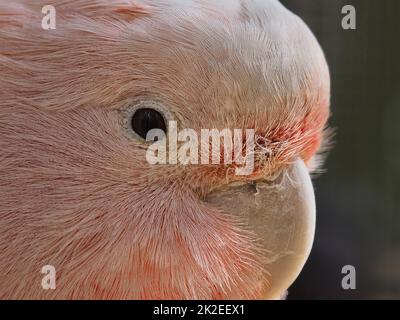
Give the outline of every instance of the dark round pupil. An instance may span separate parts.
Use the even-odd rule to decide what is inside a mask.
[[[140,136],[145,139],[146,139],[148,132],[154,129],[158,129],[162,130],[166,133],[167,130],[164,118],[159,112],[153,109],[147,108],[139,109],[135,112],[132,118],[132,127],[135,132]]]

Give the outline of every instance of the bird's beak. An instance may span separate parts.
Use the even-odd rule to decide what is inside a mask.
[[[269,286],[266,290],[265,299],[279,299],[297,278],[301,271],[310,253],[314,238],[316,213],[314,192],[311,179],[303,160],[298,160],[276,181],[259,180],[255,182],[238,185],[229,185],[214,191],[207,197],[206,201],[224,212],[239,216],[248,223],[250,229],[258,236],[261,245],[265,251],[266,264],[265,268],[268,273]]]

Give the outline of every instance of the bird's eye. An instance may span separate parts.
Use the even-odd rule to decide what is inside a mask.
[[[164,116],[158,111],[154,109],[148,108],[140,108],[135,111],[132,117],[131,122],[131,126],[133,131],[138,135],[144,139],[146,139],[147,135],[151,130],[155,129],[159,129],[167,133],[167,128]]]

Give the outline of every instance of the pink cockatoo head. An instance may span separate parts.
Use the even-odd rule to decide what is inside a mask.
[[[250,299],[279,298],[297,277],[311,249],[315,219],[314,197],[309,172],[315,170],[325,139],[325,128],[329,113],[329,71],[322,51],[313,35],[301,20],[275,0],[253,1],[229,0],[174,0],[52,1],[56,10],[57,26],[55,30],[44,30],[41,25],[43,1],[0,1],[0,298],[81,299]],[[169,131],[168,121],[176,121],[179,129],[253,129],[257,137],[254,153],[254,173],[244,176],[236,175],[233,164],[183,164],[151,165],[146,157],[150,144],[137,133],[155,127]],[[53,265],[57,271],[57,289],[42,290],[40,269],[45,265]],[[139,109],[146,111],[138,123],[133,123]]]

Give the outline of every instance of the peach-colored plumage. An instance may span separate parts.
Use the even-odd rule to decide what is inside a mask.
[[[256,237],[239,219],[220,212],[202,201],[202,197],[215,187],[240,178],[229,174],[227,166],[151,166],[146,161],[146,145],[124,133],[122,109],[146,98],[166,106],[182,128],[254,128],[263,139],[257,147],[272,149],[270,158],[256,158],[256,176],[272,174],[300,156],[311,168],[317,161],[316,154],[322,144],[329,111],[329,74],[323,54],[315,39],[302,21],[275,1],[213,0],[173,0],[53,1],[57,14],[57,30],[41,29],[41,8],[47,1],[0,1],[0,298],[187,299],[261,298],[268,288],[268,275]],[[57,290],[42,290],[40,269],[49,263],[57,268]]]

